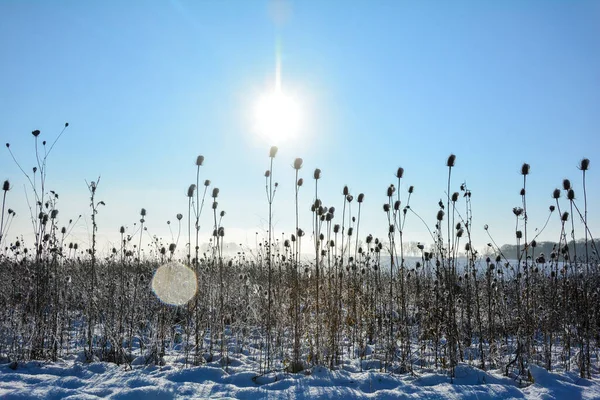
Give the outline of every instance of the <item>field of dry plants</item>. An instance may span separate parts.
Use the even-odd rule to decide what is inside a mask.
[[[360,360],[360,368],[406,374],[418,371],[446,371],[451,378],[462,362],[484,370],[500,370],[509,377],[528,382],[533,364],[551,370],[574,371],[587,379],[598,372],[600,333],[600,274],[597,248],[587,223],[588,198],[585,191],[590,162],[584,158],[579,164],[582,192],[575,194],[568,179],[552,193],[555,202],[547,216],[561,221],[555,248],[547,255],[538,250],[535,233],[528,229],[527,181],[530,168],[528,164],[521,165],[521,206],[513,208],[517,254],[504,254],[490,235],[492,256],[484,257],[472,247],[471,191],[464,184],[456,187],[451,178],[456,157],[451,154],[439,171],[448,178],[437,216],[419,215],[411,207],[412,186],[402,193],[403,168],[396,170],[397,182],[387,188],[386,203],[376,205],[387,217],[387,237],[372,237],[361,230],[361,211],[367,204],[365,196],[342,187],[344,205],[334,209],[319,197],[320,169],[304,173],[302,158],[295,159],[296,226],[287,228],[295,233],[282,241],[271,236],[271,229],[258,247],[227,258],[222,250],[227,231],[219,205],[219,190],[202,176],[203,156],[196,157],[195,182],[187,189],[188,213],[176,215],[183,240],[178,243],[156,243],[156,252],[142,256],[141,249],[146,210],[141,209],[139,231],[128,235],[122,227],[120,245],[109,254],[98,254],[96,232],[103,205],[101,199],[102,181],[88,182],[92,244],[84,250],[68,238],[75,221],[65,221],[57,208],[58,195],[46,186],[46,162],[62,133],[51,143],[44,141],[40,131],[34,131],[36,166],[22,165],[14,159],[29,183],[30,217],[36,241],[28,244],[9,229],[16,215],[11,208],[11,180],[3,182],[0,234],[0,359],[15,367],[30,360],[57,360],[75,353],[85,360],[131,365],[134,361],[157,365],[174,362],[189,366],[218,362],[225,371],[240,354],[255,361],[261,375],[277,371],[299,372],[315,365],[334,369],[347,359]],[[195,295],[183,305],[166,304],[150,289],[156,269],[167,262],[179,262],[193,271]],[[407,259],[405,224],[408,215],[427,224],[433,246],[419,246],[420,257]],[[272,207],[276,201],[277,147],[272,147],[265,162],[266,213],[272,229]],[[202,213],[212,215],[212,238],[207,252],[200,251],[198,222]],[[311,207],[312,226],[299,226],[298,213]],[[298,191],[313,199],[311,204],[298,204]],[[8,142],[5,151],[13,155]]]

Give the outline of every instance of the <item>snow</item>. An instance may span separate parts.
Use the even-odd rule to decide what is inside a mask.
[[[499,371],[485,372],[467,364],[461,364],[457,367],[454,381],[444,374],[434,372],[394,375],[376,370],[361,371],[359,362],[349,361],[338,370],[330,370],[324,367],[315,367],[297,374],[277,372],[259,376],[253,369],[256,365],[242,354],[231,358],[227,371],[216,361],[197,367],[184,368],[175,361],[165,366],[119,366],[108,363],[82,363],[75,358],[54,363],[29,362],[20,365],[14,370],[7,364],[0,365],[0,399],[96,399],[100,398],[121,399],[194,399],[217,398],[248,399],[479,399],[600,399],[600,379],[580,379],[576,373],[551,373],[540,367],[529,366],[534,383],[527,386],[522,386],[510,378],[502,376]]]

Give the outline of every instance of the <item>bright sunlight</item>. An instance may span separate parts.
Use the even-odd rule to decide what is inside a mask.
[[[299,106],[294,98],[282,92],[281,88],[276,88],[273,92],[265,94],[258,99],[255,112],[256,124],[255,126],[256,132],[272,145],[277,145],[296,136],[300,128],[301,120],[301,115]]]

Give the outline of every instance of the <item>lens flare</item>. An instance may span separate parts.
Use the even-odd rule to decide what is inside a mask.
[[[193,298],[197,290],[197,281],[195,272],[188,267],[178,262],[168,262],[157,269],[153,277],[151,285],[153,291],[158,298],[164,303],[177,306],[186,304]]]

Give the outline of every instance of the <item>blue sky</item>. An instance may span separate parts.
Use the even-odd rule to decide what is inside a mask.
[[[227,212],[224,222],[230,241],[254,243],[255,232],[266,232],[267,207],[263,174],[268,165],[269,145],[252,131],[253,110],[258,97],[273,86],[277,53],[281,55],[282,87],[301,103],[303,122],[298,137],[280,143],[273,176],[280,184],[273,208],[276,233],[293,231],[294,157],[305,159],[301,174],[309,184],[301,189],[301,227],[310,232],[313,169],[322,169],[320,196],[325,204],[341,210],[343,185],[349,185],[352,194],[365,193],[360,235],[386,236],[387,222],[381,206],[398,166],[405,168],[404,184],[416,186],[410,205],[433,227],[439,199],[445,197],[447,173],[445,161],[450,152],[457,155],[452,192],[464,181],[473,190],[474,242],[480,247],[489,241],[482,227],[487,223],[497,243],[513,242],[515,224],[511,208],[521,205],[521,163],[529,162],[528,199],[530,229],[543,226],[553,190],[566,178],[572,179],[578,199],[582,200],[581,173],[575,168],[582,157],[591,158],[587,196],[593,206],[600,195],[595,153],[600,146],[600,3],[595,1],[453,1],[309,1],[285,3],[286,19],[273,18],[271,1],[58,1],[6,1],[0,2],[0,134],[26,170],[34,165],[32,129],[41,129],[42,138],[52,142],[66,120],[71,124],[48,160],[48,186],[61,195],[58,207],[64,221],[84,214],[71,239],[86,245],[90,228],[86,182],[102,176],[97,198],[107,203],[98,216],[100,237],[111,242],[122,224],[132,232],[141,207],[148,209],[148,231],[171,241],[166,221],[187,210],[186,189],[195,179],[195,159],[199,153],[207,157],[200,176],[220,188],[219,206]],[[0,154],[0,178],[12,182],[7,205],[18,211],[8,236],[30,232],[23,177],[5,149]],[[408,218],[405,238],[410,241],[428,241],[426,230],[417,218]],[[540,239],[558,240],[558,215]],[[599,211],[591,206],[589,216],[592,234],[600,227]],[[203,214],[203,234],[210,233],[210,213]]]

